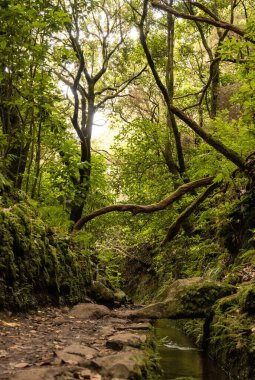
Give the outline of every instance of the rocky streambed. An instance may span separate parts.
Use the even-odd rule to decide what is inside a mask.
[[[111,310],[105,306],[91,303],[76,304],[71,310],[67,306],[61,309],[55,308],[48,308],[32,312],[28,314],[13,315],[1,313],[0,318],[0,379],[27,380],[47,380],[88,379],[92,380],[125,379],[138,379],[157,378],[158,369],[150,345],[150,336],[148,332],[152,325],[147,321],[138,320],[134,321],[128,317],[127,309],[121,309]]]

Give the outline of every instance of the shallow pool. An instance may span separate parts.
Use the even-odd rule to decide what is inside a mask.
[[[159,350],[161,366],[164,372],[161,380],[170,380],[174,379],[183,380],[229,380],[230,378],[216,365],[214,361],[204,355],[203,351],[196,348],[191,341],[176,325],[175,321],[169,320],[160,320],[156,322],[155,329],[157,338],[162,339],[164,343],[161,345]]]

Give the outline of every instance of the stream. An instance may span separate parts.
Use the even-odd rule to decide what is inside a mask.
[[[214,361],[204,355],[203,351],[197,349],[191,341],[176,325],[175,321],[171,320],[157,320],[155,327],[155,331],[157,339],[164,339],[164,343],[159,347],[160,363],[163,370],[162,380],[221,380],[229,380],[230,378],[218,367],[216,365]]]

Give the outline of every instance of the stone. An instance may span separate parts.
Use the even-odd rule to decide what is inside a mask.
[[[115,331],[115,329],[111,326],[104,326],[100,328],[99,331],[99,332],[102,337],[106,337],[112,335]]]
[[[92,361],[92,365],[94,365],[95,369],[100,371],[103,376],[110,376],[114,378],[125,379],[139,378],[141,379],[143,378],[141,374],[145,369],[144,361],[145,359],[144,353],[140,350],[134,349],[130,351],[122,351],[114,355],[110,355],[100,358],[98,358]]]
[[[144,331],[148,330],[152,328],[152,324],[148,322],[143,322],[141,323],[133,323],[117,326],[117,329],[120,330],[140,330]]]
[[[94,304],[90,303],[82,303],[74,306],[71,310],[69,314],[72,318],[73,317],[80,319],[99,318],[100,318],[107,315],[110,315],[111,312],[110,309],[103,305]]]
[[[99,281],[94,281],[91,287],[91,289],[90,291],[92,296],[96,301],[108,304],[112,304],[113,303],[115,299],[114,292],[101,282]]]
[[[120,289],[117,289],[114,293],[114,298],[115,302],[119,303],[120,304],[125,304],[123,303],[127,302],[127,297],[125,293],[125,292]]]
[[[146,339],[147,339],[145,334],[125,333],[119,333],[114,335],[107,340],[106,345],[109,348],[116,350],[121,350],[125,347],[128,346],[136,348],[140,348],[146,341]]]
[[[73,365],[84,364],[97,355],[97,351],[92,348],[75,343],[67,347],[62,350],[59,350],[55,352],[58,357],[62,362]]]
[[[160,302],[153,303],[138,310],[134,310],[129,313],[129,318],[137,319],[144,318],[156,319],[169,318],[200,318],[206,317],[217,300],[232,294],[236,292],[236,288],[233,286],[221,283],[203,279],[203,281],[200,277],[175,281],[171,286],[168,292],[167,298],[166,298]]]
[[[12,380],[54,380],[59,379],[66,380],[73,379],[77,378],[87,380],[102,380],[101,375],[95,372],[88,369],[85,369],[81,367],[47,367],[43,368],[40,368],[25,370],[17,373],[12,376]]]

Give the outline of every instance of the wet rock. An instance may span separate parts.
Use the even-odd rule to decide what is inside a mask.
[[[122,350],[124,347],[129,346],[136,348],[140,348],[146,341],[146,335],[142,334],[128,333],[118,333],[120,334],[116,334],[108,339],[106,343],[106,347],[116,350]]]
[[[77,305],[72,308],[69,314],[70,316],[75,317],[79,319],[100,318],[107,315],[110,315],[110,309],[103,305],[94,304],[88,303],[83,303]]]
[[[144,358],[144,353],[140,350],[134,349],[130,351],[120,352],[114,355],[105,356],[105,357],[97,359],[91,362],[94,365],[95,369],[99,370],[102,375],[106,376],[110,376],[114,378],[125,379],[142,379],[146,378],[141,374],[145,371]]]
[[[92,348],[78,344],[73,344],[61,350],[56,351],[57,356],[62,362],[73,365],[84,364],[88,363],[88,359],[89,360],[96,356],[97,352],[97,351]]]

